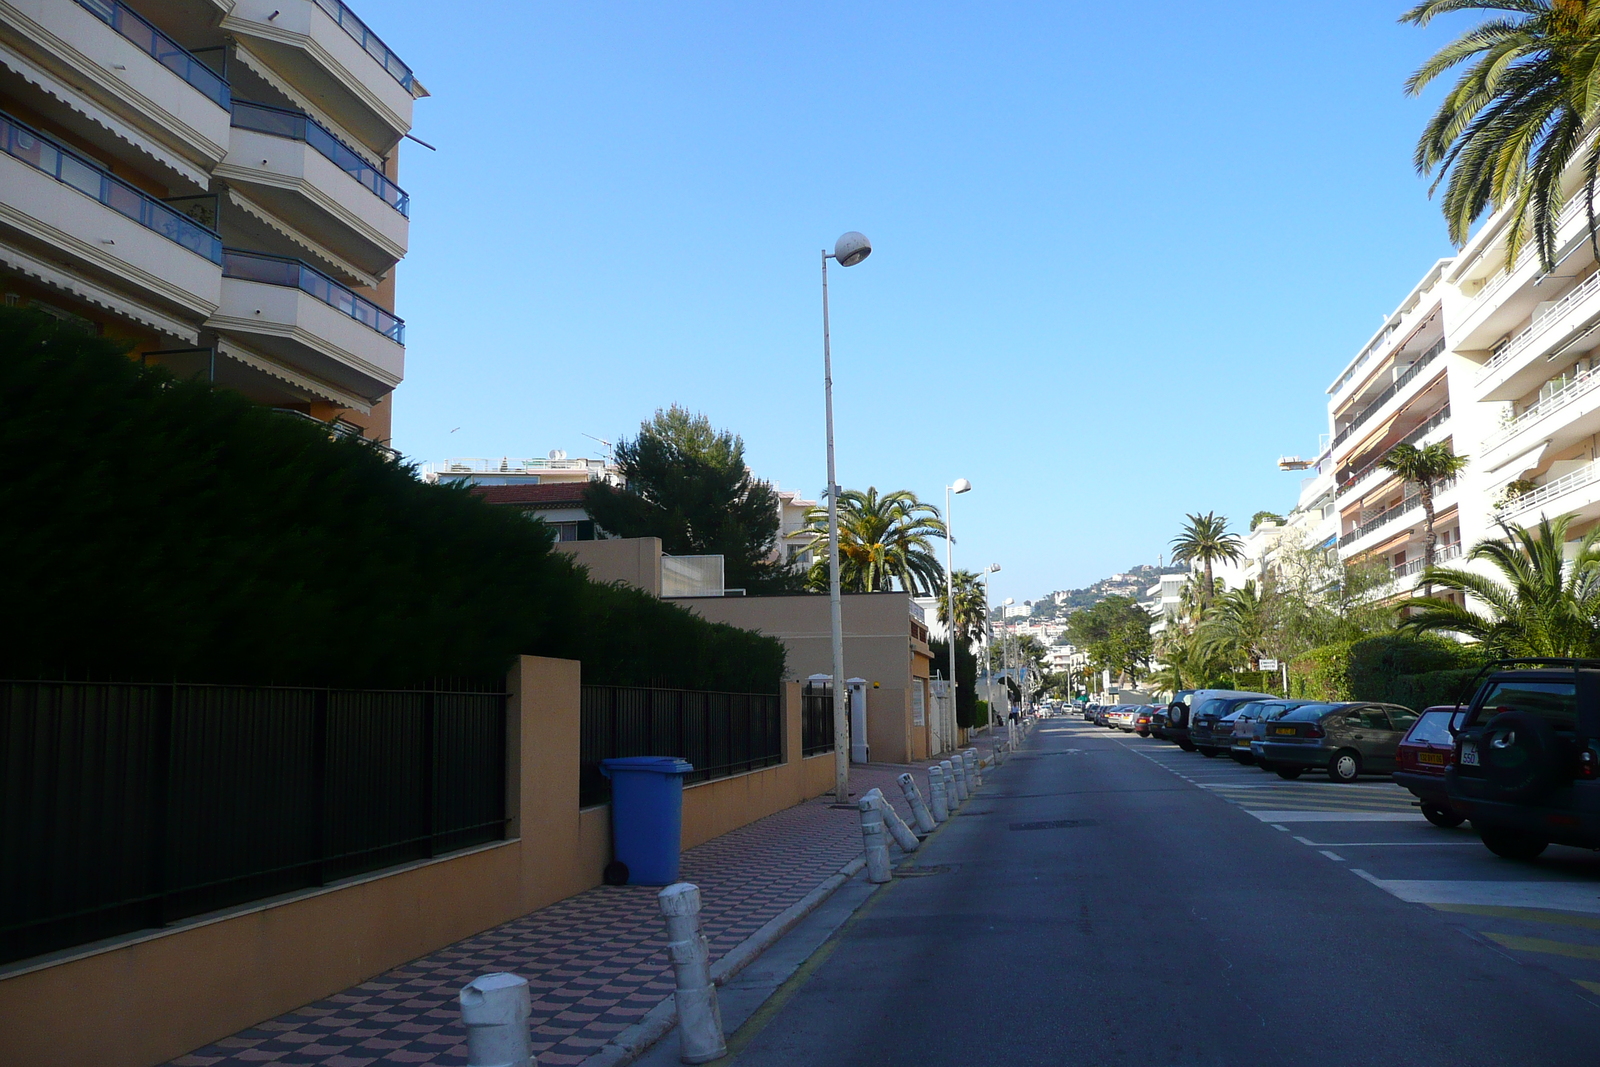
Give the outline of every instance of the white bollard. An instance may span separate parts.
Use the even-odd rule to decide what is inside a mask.
[[[921,834],[931,833],[936,827],[935,821],[917,788],[914,778],[910,773],[903,773],[898,779],[904,796],[913,813],[917,831]]]
[[[931,814],[936,824],[941,824],[949,819],[950,813],[947,781],[940,765],[934,764],[928,768]]]
[[[869,880],[874,883],[885,883],[891,880],[889,856],[884,831],[884,819],[873,798],[864,796],[858,802],[864,845],[866,864]]]
[[[968,749],[963,754],[966,764],[967,778],[970,792],[982,785],[981,766],[975,749]]]
[[[952,761],[947,761],[955,782],[955,788],[954,795],[958,804],[964,803],[969,797],[970,793],[966,775],[965,762],[960,753],[955,753]]]
[[[680,1040],[680,1061],[687,1064],[700,1064],[719,1058],[727,1053],[716,988],[710,980],[708,944],[700,930],[699,916],[701,901],[700,890],[693,884],[681,882],[665,887],[658,895],[658,902],[667,926],[667,952],[675,970],[676,984],[675,994]]]
[[[884,818],[886,828],[902,851],[908,854],[915,851],[920,843],[918,837],[900,817],[881,791],[875,789],[873,792],[874,798]]]
[[[467,1067],[531,1067],[533,1062],[528,1021],[531,1013],[531,999],[527,981],[514,974],[499,971],[476,978],[460,989],[459,998],[462,1021],[467,1033]]]

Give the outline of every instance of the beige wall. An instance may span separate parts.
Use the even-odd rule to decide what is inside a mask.
[[[45,963],[0,973],[0,1064],[42,1067],[149,1067],[350,986],[437,949],[599,884],[610,853],[609,807],[579,808],[579,663],[525,656],[509,678],[512,700],[508,723],[508,841],[280,900],[235,910],[165,930],[136,935]],[[799,684],[784,687],[785,764],[685,790],[683,845],[688,848],[831,789],[832,754],[800,760]]]
[[[556,542],[555,548],[574,557],[576,561],[586,567],[592,580],[603,583],[620,582],[645,590],[656,596],[661,595],[661,542],[657,537]]]

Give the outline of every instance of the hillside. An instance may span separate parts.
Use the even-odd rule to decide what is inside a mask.
[[[1112,595],[1118,595],[1142,598],[1149,587],[1163,574],[1185,574],[1189,568],[1181,565],[1173,565],[1159,568],[1149,565],[1140,565],[1100,580],[1084,588],[1053,592],[1029,603],[1032,607],[1035,620],[1063,617],[1074,611],[1090,606]]]

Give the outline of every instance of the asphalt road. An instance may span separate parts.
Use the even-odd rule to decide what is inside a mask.
[[[1600,1060],[1600,857],[1553,847],[1538,864],[1519,864],[1492,858],[1469,830],[1440,831],[1421,819],[1405,793],[1383,779],[1342,786],[1311,777],[1295,782],[1079,722],[1048,719],[951,822],[921,848],[729,1041],[734,1063],[751,1067],[868,1065],[1177,1065],[1374,1064],[1425,1067],[1591,1067]]]

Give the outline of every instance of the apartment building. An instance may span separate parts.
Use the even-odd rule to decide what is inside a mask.
[[[404,375],[405,323],[395,312],[395,268],[407,248],[410,202],[399,182],[398,146],[411,127],[413,102],[427,94],[410,70],[342,0],[0,0],[0,292],[8,305],[35,306],[90,331],[130,343],[134,359],[218,382],[263,403],[382,441],[389,439],[391,395]]]
[[[1418,490],[1382,467],[1381,461],[1396,445],[1407,443],[1422,447],[1443,441],[1459,454],[1469,454],[1476,437],[1471,398],[1463,392],[1475,364],[1453,348],[1447,327],[1456,308],[1455,291],[1448,277],[1456,261],[1446,258],[1435,263],[1327,390],[1331,443],[1317,466],[1331,468],[1331,509],[1337,516],[1337,549],[1344,562],[1380,562],[1392,569],[1395,583],[1389,595],[1408,595],[1422,566],[1425,532]],[[1437,559],[1451,559],[1474,528],[1473,519],[1463,523],[1463,513],[1474,513],[1466,478],[1461,484],[1445,483],[1435,490]]]

